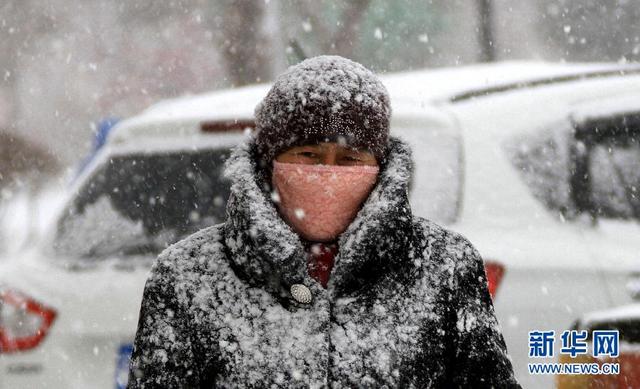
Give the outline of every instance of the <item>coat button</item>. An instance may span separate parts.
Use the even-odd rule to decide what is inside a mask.
[[[311,293],[308,287],[302,284],[293,284],[290,289],[292,295],[295,300],[301,303],[306,304],[310,303],[312,299]]]

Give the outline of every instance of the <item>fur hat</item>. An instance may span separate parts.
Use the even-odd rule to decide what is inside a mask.
[[[384,163],[388,140],[391,110],[388,92],[376,75],[360,64],[339,56],[317,56],[290,67],[277,78],[266,96],[255,108],[256,130],[256,152],[262,167],[268,169],[277,155],[291,147],[322,142],[341,142],[353,147],[367,149],[375,155],[379,163]]]

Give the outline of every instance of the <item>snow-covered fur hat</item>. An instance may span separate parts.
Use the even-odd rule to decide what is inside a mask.
[[[316,56],[291,67],[277,78],[267,95],[255,108],[257,154],[263,168],[271,166],[271,161],[280,153],[291,147],[328,141],[346,142],[349,146],[367,149],[375,155],[379,163],[384,162],[388,141],[389,123],[391,112],[389,95],[385,87],[375,74],[360,64],[339,56]]]

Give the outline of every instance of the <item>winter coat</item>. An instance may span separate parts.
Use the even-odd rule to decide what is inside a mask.
[[[228,161],[227,173],[233,180],[225,223],[199,231],[165,250],[155,262],[145,288],[131,365],[129,388],[183,387],[274,388],[285,387],[348,388],[453,388],[518,387],[492,305],[481,257],[468,240],[427,220],[412,215],[408,200],[411,159],[409,148],[399,140],[391,139],[388,160],[380,172],[378,182],[350,227],[338,238],[339,250],[326,290],[308,274],[303,245],[295,233],[281,218],[269,197],[259,188],[251,141],[236,149]],[[290,286],[303,283],[311,291],[312,301],[306,305],[292,298]]]

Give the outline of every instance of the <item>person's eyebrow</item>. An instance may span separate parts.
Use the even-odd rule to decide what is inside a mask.
[[[346,149],[350,151],[357,152],[366,152],[371,153],[371,151],[367,148],[361,148],[353,146],[347,146]]]
[[[303,145],[295,147],[294,150],[304,150],[310,148],[315,148],[319,145],[310,144],[306,144],[308,145]]]

